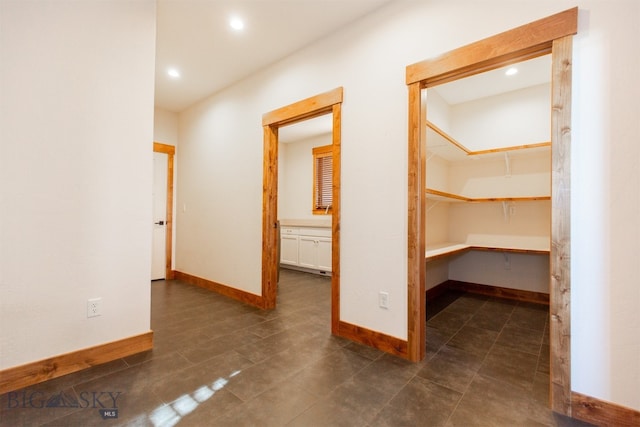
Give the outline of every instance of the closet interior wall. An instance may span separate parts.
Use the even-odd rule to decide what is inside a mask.
[[[549,294],[549,257],[551,214],[550,194],[551,180],[550,139],[550,83],[545,83],[458,103],[449,103],[436,87],[427,89],[427,190],[426,229],[427,265],[426,286],[428,290],[448,280]],[[430,250],[454,245],[473,246],[471,250],[430,258]],[[456,142],[472,153],[470,154],[457,147]]]

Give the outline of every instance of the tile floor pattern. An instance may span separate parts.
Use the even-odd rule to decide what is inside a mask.
[[[152,328],[155,334],[155,350],[126,358],[0,396],[0,425],[9,426],[270,426],[587,426],[581,422],[554,415],[547,409],[549,360],[547,307],[464,294],[429,305],[427,327],[427,359],[415,364],[379,351],[330,335],[330,279],[286,270],[281,273],[277,310],[262,311],[199,288],[175,281],[152,283]],[[61,396],[67,407],[37,408],[50,396]],[[99,405],[118,408],[118,419],[102,419]],[[74,400],[81,407],[72,407]]]

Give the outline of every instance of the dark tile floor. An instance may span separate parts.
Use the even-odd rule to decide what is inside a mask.
[[[155,350],[123,359],[0,396],[0,426],[97,426],[120,425],[145,426],[524,426],[583,426],[587,424],[554,415],[548,409],[548,313],[545,307],[465,294],[448,295],[428,306],[427,359],[415,364],[330,335],[330,279],[286,270],[281,273],[277,310],[261,311],[199,288],[175,281],[152,283],[152,328],[155,333]],[[45,401],[55,402],[55,407],[47,407]],[[118,418],[110,411],[115,406]]]

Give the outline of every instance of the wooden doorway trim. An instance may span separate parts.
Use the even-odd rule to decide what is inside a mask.
[[[408,66],[406,70],[406,81],[409,90],[408,173],[408,357],[417,362],[425,357],[425,280],[426,276],[425,255],[425,204],[426,148],[425,131],[426,109],[423,97],[423,89],[457,79],[550,53],[552,57],[552,109],[551,113],[552,153],[552,202],[550,303],[551,389],[551,406],[554,411],[571,416],[570,340],[570,174],[572,36],[577,33],[577,7],[468,45],[431,59]]]
[[[153,147],[153,151],[159,153],[163,153],[168,155],[167,168],[167,183],[166,218],[165,254],[165,279],[170,280],[174,278],[174,272],[172,269],[172,245],[173,223],[173,183],[175,146],[154,142]]]
[[[262,228],[263,241],[262,250],[262,308],[267,309],[275,308],[277,292],[277,277],[279,262],[277,255],[278,235],[277,231],[278,161],[278,129],[281,127],[331,113],[333,117],[332,139],[333,171],[332,234],[332,283],[331,287],[332,309],[332,332],[337,331],[339,319],[340,269],[340,200],[341,106],[343,99],[343,87],[338,88],[300,101],[264,114],[262,122],[264,139],[263,188],[263,205]]]

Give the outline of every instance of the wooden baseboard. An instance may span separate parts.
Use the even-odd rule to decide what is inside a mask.
[[[337,335],[365,345],[373,347],[385,352],[393,354],[404,358],[408,358],[407,341],[362,327],[341,321],[338,322],[338,331]]]
[[[239,301],[262,309],[264,305],[264,300],[262,296],[254,294],[212,281],[185,273],[178,271],[174,271],[174,278],[190,284],[204,288]]]
[[[426,291],[426,301],[430,301],[444,294],[449,288],[449,281],[445,281],[431,288]]]
[[[571,407],[572,417],[587,422],[603,427],[608,426],[625,427],[640,426],[640,412],[623,406],[601,400],[575,392],[571,392]]]
[[[530,291],[513,289],[494,286],[451,280],[445,282],[448,289],[456,290],[496,297],[534,303],[549,305],[549,294]]]
[[[83,349],[0,371],[0,395],[9,392],[92,367],[148,350],[153,349],[153,330],[149,332],[131,337]]]

